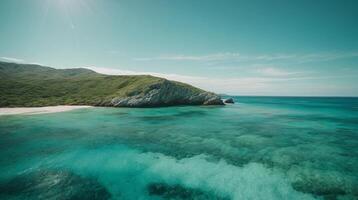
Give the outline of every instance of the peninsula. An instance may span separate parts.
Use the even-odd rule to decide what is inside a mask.
[[[36,107],[45,106],[68,105],[110,106],[113,107],[154,107],[178,105],[223,105],[221,98],[217,95],[181,82],[172,81],[161,78],[148,75],[105,75],[85,68],[59,69],[30,64],[21,64],[4,62],[0,62],[0,107]]]

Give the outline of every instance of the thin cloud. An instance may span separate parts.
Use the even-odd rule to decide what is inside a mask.
[[[356,77],[356,75],[338,76],[307,76],[291,77],[275,76],[271,77],[259,76],[246,77],[228,78],[215,78],[199,76],[193,76],[177,74],[171,74],[152,72],[142,72],[109,68],[93,67],[88,67],[88,68],[100,73],[112,75],[151,75],[177,81],[184,82],[203,89],[219,93],[240,94],[252,95],[265,94],[269,91],[275,91],[274,88],[280,88],[280,86],[289,82],[297,81],[302,82],[302,80],[330,79],[343,78],[349,78]]]
[[[192,85],[198,87],[208,90],[216,92],[223,92],[238,91],[236,90],[243,91],[248,91],[252,90],[254,91],[260,88],[265,87],[264,79],[260,78],[246,78],[224,79],[213,78],[198,76],[192,76],[176,74],[171,74],[152,72],[141,72],[126,70],[108,68],[94,67],[89,67],[87,68],[100,73],[112,75],[150,75],[165,78],[169,80],[184,82]]]
[[[182,61],[215,61],[219,60],[236,59],[240,57],[240,54],[236,53],[232,53],[228,52],[229,53],[220,53],[204,55],[194,56],[196,55],[171,55],[154,57],[138,58],[134,58],[134,60],[139,61],[144,61],[163,60]]]
[[[196,62],[203,61],[228,61],[233,62],[256,61],[289,61],[299,63],[307,62],[324,61],[335,60],[340,59],[353,58],[358,57],[358,52],[341,52],[323,53],[301,54],[277,54],[255,55],[246,55],[235,52],[226,52],[224,53],[219,53],[203,55],[164,55],[153,57],[149,57],[135,58],[132,60],[139,61],[198,61]]]
[[[85,67],[85,68],[93,70],[99,73],[110,75],[150,75],[165,78],[171,80],[181,81],[188,80],[195,80],[202,79],[205,77],[191,76],[175,74],[171,74],[152,72],[142,72],[127,70],[115,69],[111,68],[93,67]]]
[[[267,67],[265,68],[261,68],[256,70],[254,70],[258,73],[265,76],[290,76],[300,74],[302,74],[302,72],[295,72],[283,70],[278,68],[271,67]]]
[[[44,66],[49,66],[47,65],[42,63],[36,62],[32,62],[26,61],[22,59],[10,57],[0,57],[0,60],[3,61],[12,63],[25,64],[39,65]]]
[[[22,59],[10,57],[0,57],[0,60],[10,62],[18,63],[22,63],[25,61]]]

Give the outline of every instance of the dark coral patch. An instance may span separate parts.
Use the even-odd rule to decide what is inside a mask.
[[[27,199],[38,199],[42,200],[55,199],[59,199],[74,200],[78,199],[101,200],[109,199],[111,196],[109,192],[97,181],[91,178],[85,178],[68,171],[43,170],[22,174],[6,182],[0,183],[0,199],[10,199],[14,198]]]

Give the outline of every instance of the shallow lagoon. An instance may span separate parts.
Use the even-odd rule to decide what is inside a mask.
[[[358,98],[310,98],[236,97],[237,104],[224,106],[175,107],[134,109],[122,108],[91,108],[59,113],[25,116],[0,116],[0,199],[7,199],[358,199]]]

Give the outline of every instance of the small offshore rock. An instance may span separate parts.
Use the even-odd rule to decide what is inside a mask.
[[[224,103],[229,103],[233,104],[234,102],[233,98],[229,98],[225,100]]]

